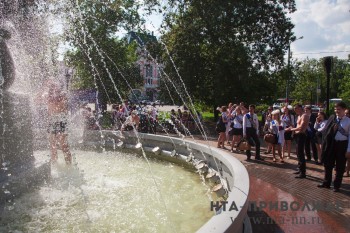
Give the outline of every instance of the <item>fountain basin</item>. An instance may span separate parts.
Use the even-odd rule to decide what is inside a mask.
[[[247,199],[249,191],[249,177],[246,169],[240,161],[235,158],[230,154],[218,149],[197,142],[165,136],[139,133],[140,142],[132,132],[124,132],[124,138],[118,137],[116,133],[112,131],[90,131],[84,141],[84,146],[90,146],[95,147],[100,143],[107,148],[113,148],[115,145],[115,141],[122,140],[126,148],[134,149],[136,144],[141,143],[145,151],[152,152],[155,147],[159,147],[161,151],[158,155],[154,153],[154,156],[162,157],[162,159],[180,163],[187,163],[189,156],[198,161],[204,161],[212,171],[215,171],[220,174],[223,186],[226,191],[225,200],[229,206],[233,203],[237,206],[238,210],[228,211],[227,207],[225,211],[221,207],[215,215],[200,228],[197,232],[251,232],[251,228],[249,220],[247,216],[248,203]],[[103,138],[102,143],[100,138]],[[211,208],[209,203],[208,208]],[[75,146],[79,146],[77,143]],[[174,151],[176,152],[174,157]]]
[[[73,149],[75,166],[67,166],[60,150],[58,163],[51,167],[51,179],[46,183],[38,185],[19,197],[7,203],[0,227],[0,232],[103,232],[194,232],[214,214],[208,210],[208,188],[202,184],[199,176],[192,169],[154,158],[149,158],[147,162],[138,151],[114,150],[85,150]],[[33,152],[37,161],[44,161],[49,159],[47,150],[43,149]],[[152,169],[150,173],[148,161]]]

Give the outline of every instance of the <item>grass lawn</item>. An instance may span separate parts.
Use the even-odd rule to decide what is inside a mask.
[[[214,121],[214,113],[208,112],[203,112],[202,115],[204,121]]]

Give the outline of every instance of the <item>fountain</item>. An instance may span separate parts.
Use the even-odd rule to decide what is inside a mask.
[[[133,132],[125,132],[122,138],[118,132],[104,130],[87,132],[82,144],[79,140],[70,138],[70,145],[75,157],[75,164],[70,167],[61,163],[51,168],[47,161],[49,152],[47,146],[44,129],[38,129],[34,135],[32,127],[32,113],[31,104],[27,95],[14,92],[9,89],[15,81],[16,64],[11,57],[11,51],[6,44],[12,34],[8,30],[0,29],[0,54],[1,114],[0,135],[2,167],[0,175],[2,190],[0,195],[1,207],[1,231],[61,231],[72,232],[117,231],[139,231],[146,229],[146,232],[227,232],[250,232],[250,224],[246,214],[248,206],[249,178],[245,167],[230,154],[197,142],[168,136],[152,135]],[[217,206],[215,201],[225,201],[230,204],[234,202],[239,209],[231,211],[225,211]],[[103,54],[94,43],[99,56],[105,59]],[[210,211],[212,200],[217,210]],[[87,45],[87,56],[90,56],[91,49]],[[82,27],[84,38],[89,36]],[[63,219],[66,214],[71,219]],[[157,217],[150,219],[150,214]],[[122,208],[125,204],[130,208]],[[70,133],[75,131],[74,126]]]

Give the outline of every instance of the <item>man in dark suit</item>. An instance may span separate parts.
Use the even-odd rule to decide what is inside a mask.
[[[326,126],[323,132],[322,155],[322,161],[324,165],[325,170],[325,174],[324,181],[317,186],[320,188],[330,188],[332,180],[332,172],[335,164],[336,172],[334,183],[334,192],[339,192],[342,182],[343,174],[345,170],[346,161],[346,157],[350,157],[350,139],[349,135],[350,131],[350,118],[345,115],[346,105],[344,102],[336,103],[334,110],[336,115],[333,115],[329,118]]]

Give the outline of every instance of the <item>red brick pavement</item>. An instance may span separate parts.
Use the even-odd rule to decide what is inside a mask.
[[[253,158],[250,162],[245,161],[246,157],[244,154],[236,153],[231,154],[241,161],[247,168],[250,178],[250,190],[249,199],[252,206],[267,203],[279,203],[279,209],[271,208],[267,207],[259,210],[253,208],[248,212],[254,233],[267,232],[298,232],[317,233],[324,232],[337,233],[350,232],[350,177],[344,177],[342,188],[340,193],[335,193],[329,189],[322,189],[315,187],[322,181],[323,175],[323,166],[310,162],[307,163],[307,179],[295,179],[293,173],[297,166],[297,161],[295,153],[283,164],[279,162],[273,163],[271,155],[265,156],[265,161],[255,161]],[[197,142],[208,143],[214,147],[216,146],[216,140],[205,141],[198,139]],[[287,211],[281,210],[281,202],[286,202],[289,207]],[[322,205],[325,209],[314,210],[315,203]],[[311,208],[307,208],[301,209],[305,204]],[[293,210],[290,209],[290,203],[293,203]],[[330,210],[331,207],[338,208]],[[297,208],[298,203],[301,207]],[[261,151],[265,151],[263,147]]]

